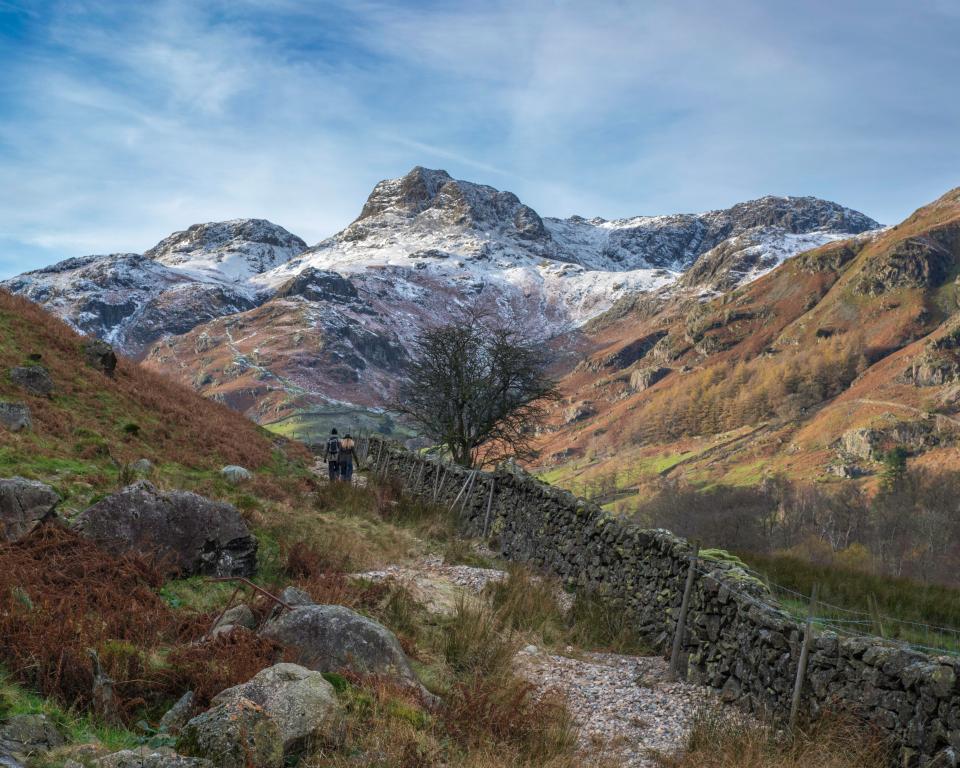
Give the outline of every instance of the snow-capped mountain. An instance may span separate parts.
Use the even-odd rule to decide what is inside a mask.
[[[307,244],[284,229],[265,220],[247,219],[220,223],[199,224],[173,234],[142,255],[128,253],[74,258],[3,281],[3,287],[44,305],[82,332],[105,338],[129,355],[140,356],[158,338],[187,332],[195,326],[216,317],[248,310],[267,298],[262,288],[250,279],[303,251]]]
[[[286,230],[263,219],[238,219],[224,222],[196,224],[184,231],[176,232],[145,253],[146,257],[184,273],[193,274],[197,279],[218,282],[232,281],[237,283],[244,282],[289,260],[306,249],[306,243]]]
[[[677,290],[720,291],[753,279],[801,250],[879,227],[872,219],[834,203],[808,197],[767,197],[709,213],[638,217],[612,221],[596,218],[545,219],[510,192],[452,178],[444,171],[416,167],[401,178],[378,183],[355,220],[342,231],[312,247],[276,224],[252,219],[196,225],[168,237],[143,255],[129,254],[76,258],[5,281],[4,287],[46,305],[82,331],[107,338],[129,354],[146,357],[146,364],[173,372],[213,396],[219,396],[262,421],[273,421],[307,403],[384,405],[400,377],[410,343],[423,326],[445,320],[459,306],[480,303],[531,333],[550,338],[578,328],[626,295],[678,285]]]

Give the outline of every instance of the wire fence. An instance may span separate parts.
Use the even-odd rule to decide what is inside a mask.
[[[874,611],[868,611],[836,605],[826,601],[815,600],[810,620],[817,630],[832,632],[841,637],[862,638],[899,648],[924,653],[960,657],[960,628],[936,625],[904,619]],[[811,597],[774,582],[764,574],[742,565],[733,566],[764,584],[776,603],[765,601],[730,583],[730,579],[719,579],[716,570],[711,571],[701,566],[704,560],[699,560],[695,570],[703,576],[714,580],[732,592],[742,601],[763,609],[777,606],[801,622],[806,620],[811,607]]]

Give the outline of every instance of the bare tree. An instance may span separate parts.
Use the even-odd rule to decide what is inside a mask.
[[[545,419],[545,402],[558,397],[555,383],[547,374],[548,359],[543,345],[523,339],[518,331],[490,326],[489,318],[468,314],[448,324],[425,330],[417,339],[408,376],[393,407],[412,421],[424,435],[448,451],[455,462],[468,467],[498,461],[509,456],[524,457],[530,454],[534,427]]]

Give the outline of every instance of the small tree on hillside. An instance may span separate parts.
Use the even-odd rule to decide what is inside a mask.
[[[417,338],[408,377],[394,405],[395,410],[409,417],[422,434],[449,451],[455,462],[468,467],[509,457],[529,456],[534,427],[544,420],[546,402],[557,397],[555,383],[546,373],[548,361],[543,346],[525,340],[515,331],[492,327],[482,318],[467,316],[459,321],[426,330]]]

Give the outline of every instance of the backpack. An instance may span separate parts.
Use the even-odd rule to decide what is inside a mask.
[[[331,436],[327,442],[326,449],[327,461],[334,461],[338,460],[340,449],[340,442],[339,438],[335,436]]]

